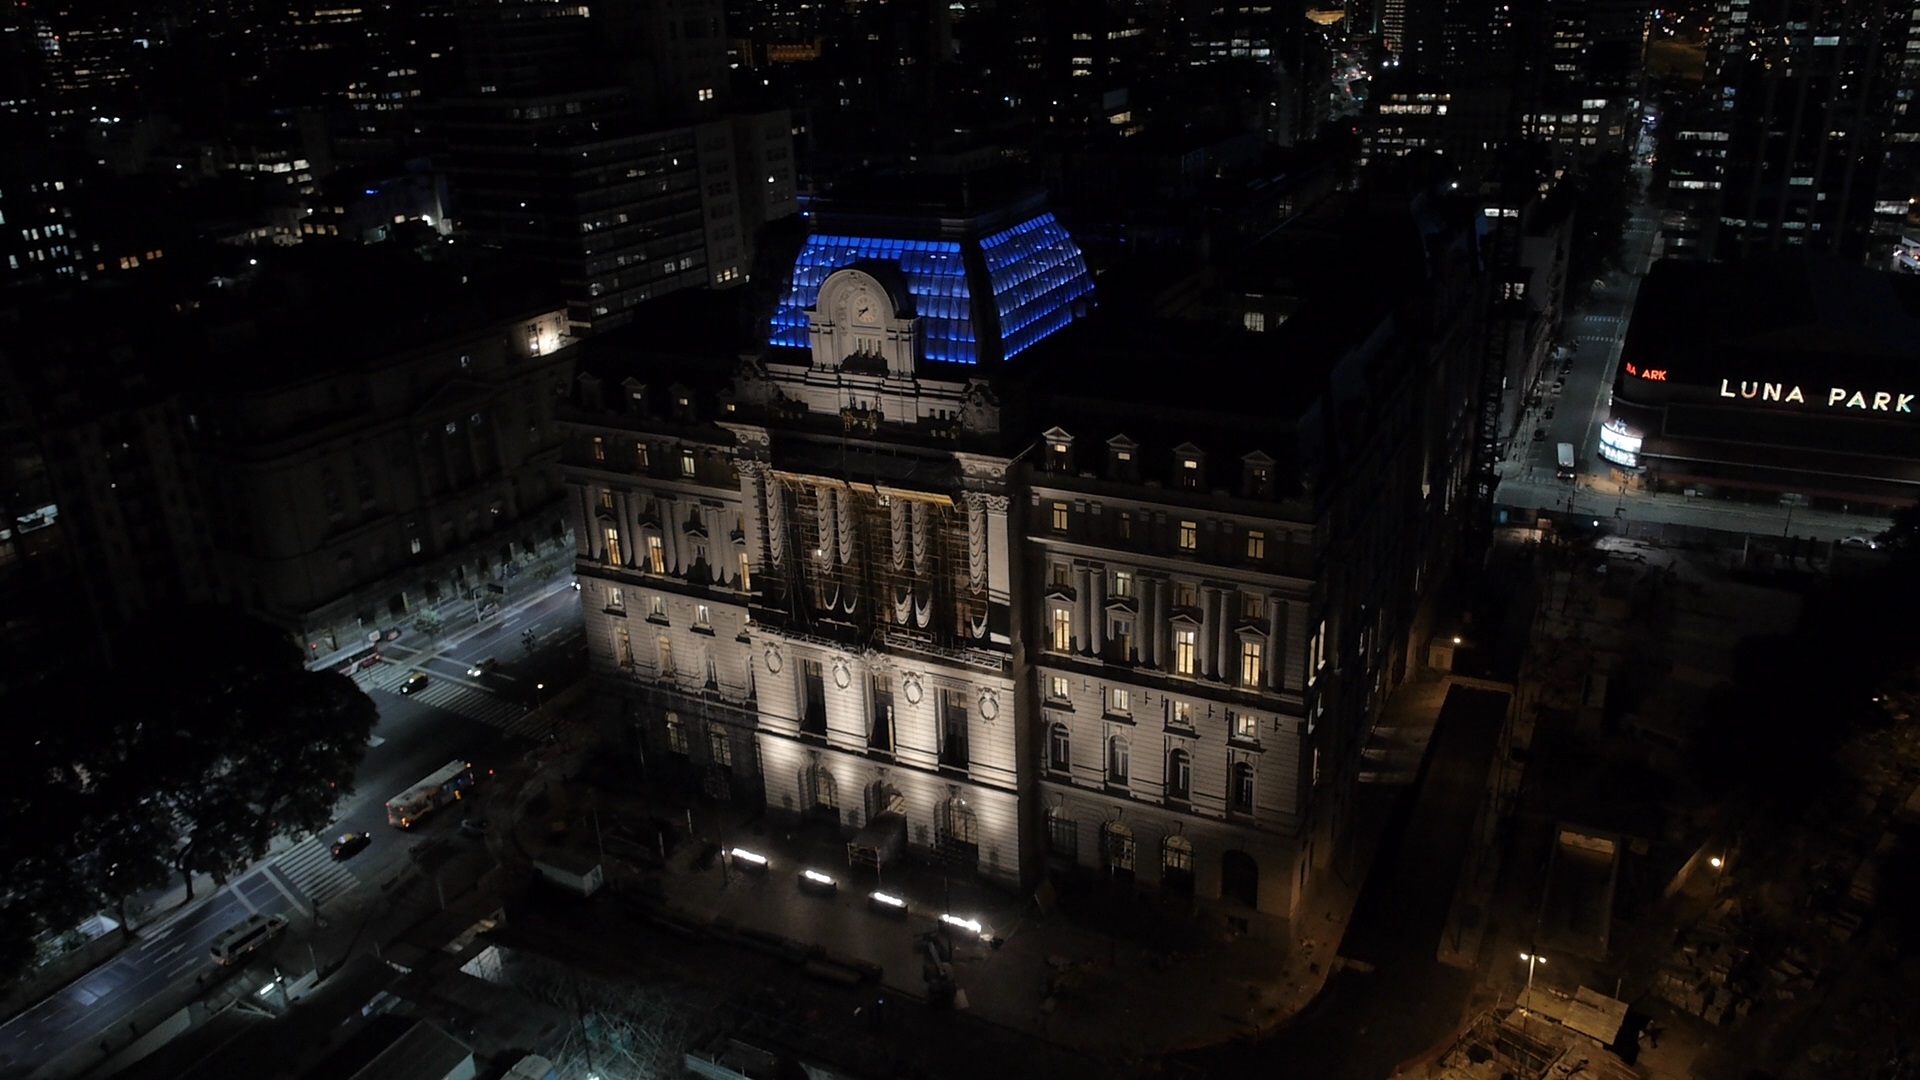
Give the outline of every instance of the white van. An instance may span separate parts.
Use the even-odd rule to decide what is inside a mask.
[[[227,966],[244,960],[279,936],[289,924],[284,916],[256,913],[219,936],[212,945],[211,954],[216,963]]]

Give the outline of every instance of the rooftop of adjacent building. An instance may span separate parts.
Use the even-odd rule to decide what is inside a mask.
[[[1763,254],[1734,262],[1710,263],[1670,259],[1655,263],[1640,285],[1623,355],[1668,370],[1668,382],[1691,382],[1744,375],[1754,379],[1790,379],[1817,372],[1824,378],[1897,376],[1909,379],[1920,350],[1920,277],[1876,271],[1834,256],[1810,251]],[[1726,360],[1738,358],[1742,371],[1722,370]]]

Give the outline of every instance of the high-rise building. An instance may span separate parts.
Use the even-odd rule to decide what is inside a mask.
[[[1812,0],[1727,0],[1715,9],[1701,98],[1668,123],[1664,144],[1679,151],[1669,162],[1668,188],[1681,199],[1664,241],[1668,254],[1720,260],[1793,247],[1831,252],[1850,259],[1868,259],[1875,232],[1876,205],[1898,202],[1881,192],[1891,130],[1902,124],[1898,96],[1905,65],[1898,59],[1908,38],[1910,12],[1890,19],[1888,0],[1817,3]],[[1889,205],[1877,261],[1882,261],[1904,209]]]
[[[796,208],[790,129],[783,110],[730,117],[719,110],[719,85],[701,85],[712,72],[696,63],[659,72],[652,86],[636,90],[587,62],[600,23],[583,8],[551,4],[476,5],[463,13],[468,92],[440,102],[435,122],[445,145],[456,219],[461,229],[546,267],[563,286],[574,332],[605,330],[626,320],[634,306],[670,291],[743,281],[752,255],[753,230],[762,222],[791,214]],[[706,44],[712,20],[670,21],[675,33],[700,31]],[[621,34],[665,32],[667,23],[619,25]]]

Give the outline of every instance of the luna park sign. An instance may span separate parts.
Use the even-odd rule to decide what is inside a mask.
[[[1807,404],[1810,400],[1830,408],[1913,415],[1917,394],[1867,390],[1844,387],[1830,387],[1824,391],[1816,390],[1810,394],[1799,385],[1775,382],[1740,381],[1721,379],[1718,391],[1719,397],[1767,402]]]

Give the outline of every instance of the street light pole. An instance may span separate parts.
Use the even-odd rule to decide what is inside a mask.
[[[1523,1007],[1523,1028],[1527,1022],[1527,1017],[1531,1012],[1531,999],[1535,967],[1546,963],[1545,958],[1536,953],[1522,952],[1519,957],[1528,963],[1528,972],[1526,990],[1526,1003]]]

